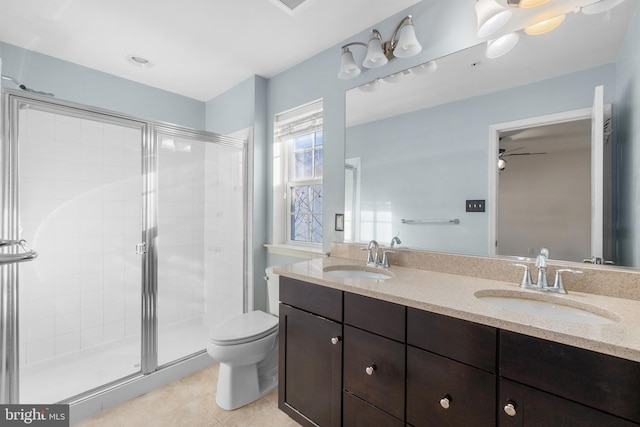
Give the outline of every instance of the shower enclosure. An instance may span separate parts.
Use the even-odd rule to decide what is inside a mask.
[[[247,159],[245,142],[205,132],[194,131],[32,95],[7,91],[3,92],[2,187],[2,239],[24,239],[40,255],[33,262],[0,266],[2,285],[2,403],[72,403],[126,381],[130,381],[205,351],[209,329],[218,321],[247,310]]]

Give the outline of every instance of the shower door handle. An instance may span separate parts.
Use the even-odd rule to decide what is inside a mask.
[[[145,255],[146,253],[146,243],[138,243],[135,248],[137,256],[138,255]]]

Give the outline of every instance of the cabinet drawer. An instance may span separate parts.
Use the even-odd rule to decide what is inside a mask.
[[[317,285],[286,277],[281,276],[279,282],[279,296],[282,303],[296,307],[323,317],[342,322],[342,291]]]
[[[639,363],[554,342],[506,331],[500,331],[500,375],[519,382],[572,400],[635,422],[640,424],[640,367]]]
[[[405,375],[405,345],[349,326],[344,325],[344,356],[343,373],[344,389],[352,393],[366,401],[400,419],[404,419]],[[369,367],[375,367],[370,376],[365,370]]]
[[[405,342],[405,317],[406,309],[404,306],[367,297],[344,292],[344,323],[402,342]]]
[[[498,427],[537,427],[542,426],[565,427],[630,427],[638,425],[588,407],[505,379],[500,379],[500,396],[498,406]],[[507,404],[513,405],[515,413],[508,416],[504,409]]]
[[[343,397],[343,426],[354,427],[404,427],[404,423],[400,420],[379,409],[348,392],[344,392]]]
[[[492,373],[496,373],[496,358],[497,332],[495,328],[408,307],[407,316],[407,343],[414,346],[479,368]]]
[[[495,417],[496,375],[446,358],[432,353],[407,346],[407,422],[416,427],[435,426],[433,427],[448,426],[482,427],[495,425]],[[440,402],[445,397],[449,403],[449,407],[445,409]]]

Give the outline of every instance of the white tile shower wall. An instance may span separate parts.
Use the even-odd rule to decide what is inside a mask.
[[[243,311],[243,298],[244,220],[243,199],[244,195],[243,168],[243,158],[241,149],[226,146],[209,144],[206,151],[205,234],[205,264],[206,292],[205,324],[208,328]]]
[[[204,239],[204,159],[205,143],[188,139],[160,135],[158,168],[159,172],[158,187],[159,238],[158,251],[158,313],[161,341],[165,327],[194,318],[201,319],[204,312],[204,296],[202,291],[204,284],[204,257],[202,250]]]
[[[140,331],[140,257],[134,254],[135,243],[140,240],[141,220],[141,134],[139,130],[93,121],[53,114],[32,109],[20,110],[19,148],[20,216],[21,235],[39,254],[38,260],[20,267],[20,330],[21,364],[28,364],[73,351],[90,348]]]

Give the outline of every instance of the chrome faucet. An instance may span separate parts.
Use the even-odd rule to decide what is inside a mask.
[[[520,286],[521,288],[530,289],[536,289],[544,291],[566,294],[567,292],[563,286],[562,275],[563,272],[568,272],[577,274],[581,274],[582,271],[570,269],[557,269],[555,275],[555,279],[553,285],[549,285],[546,276],[549,253],[548,248],[542,248],[539,255],[536,258],[536,266],[538,270],[537,280],[534,284],[531,279],[529,266],[525,264],[512,264],[510,265],[524,268],[524,274]]]
[[[391,239],[390,247],[393,248],[394,246],[394,244],[400,244],[402,243],[398,236],[394,236],[392,240]]]
[[[377,241],[371,240],[368,244],[366,248],[362,249],[368,251],[367,262],[366,260],[367,265],[381,266],[381,262],[379,256],[379,245]]]

